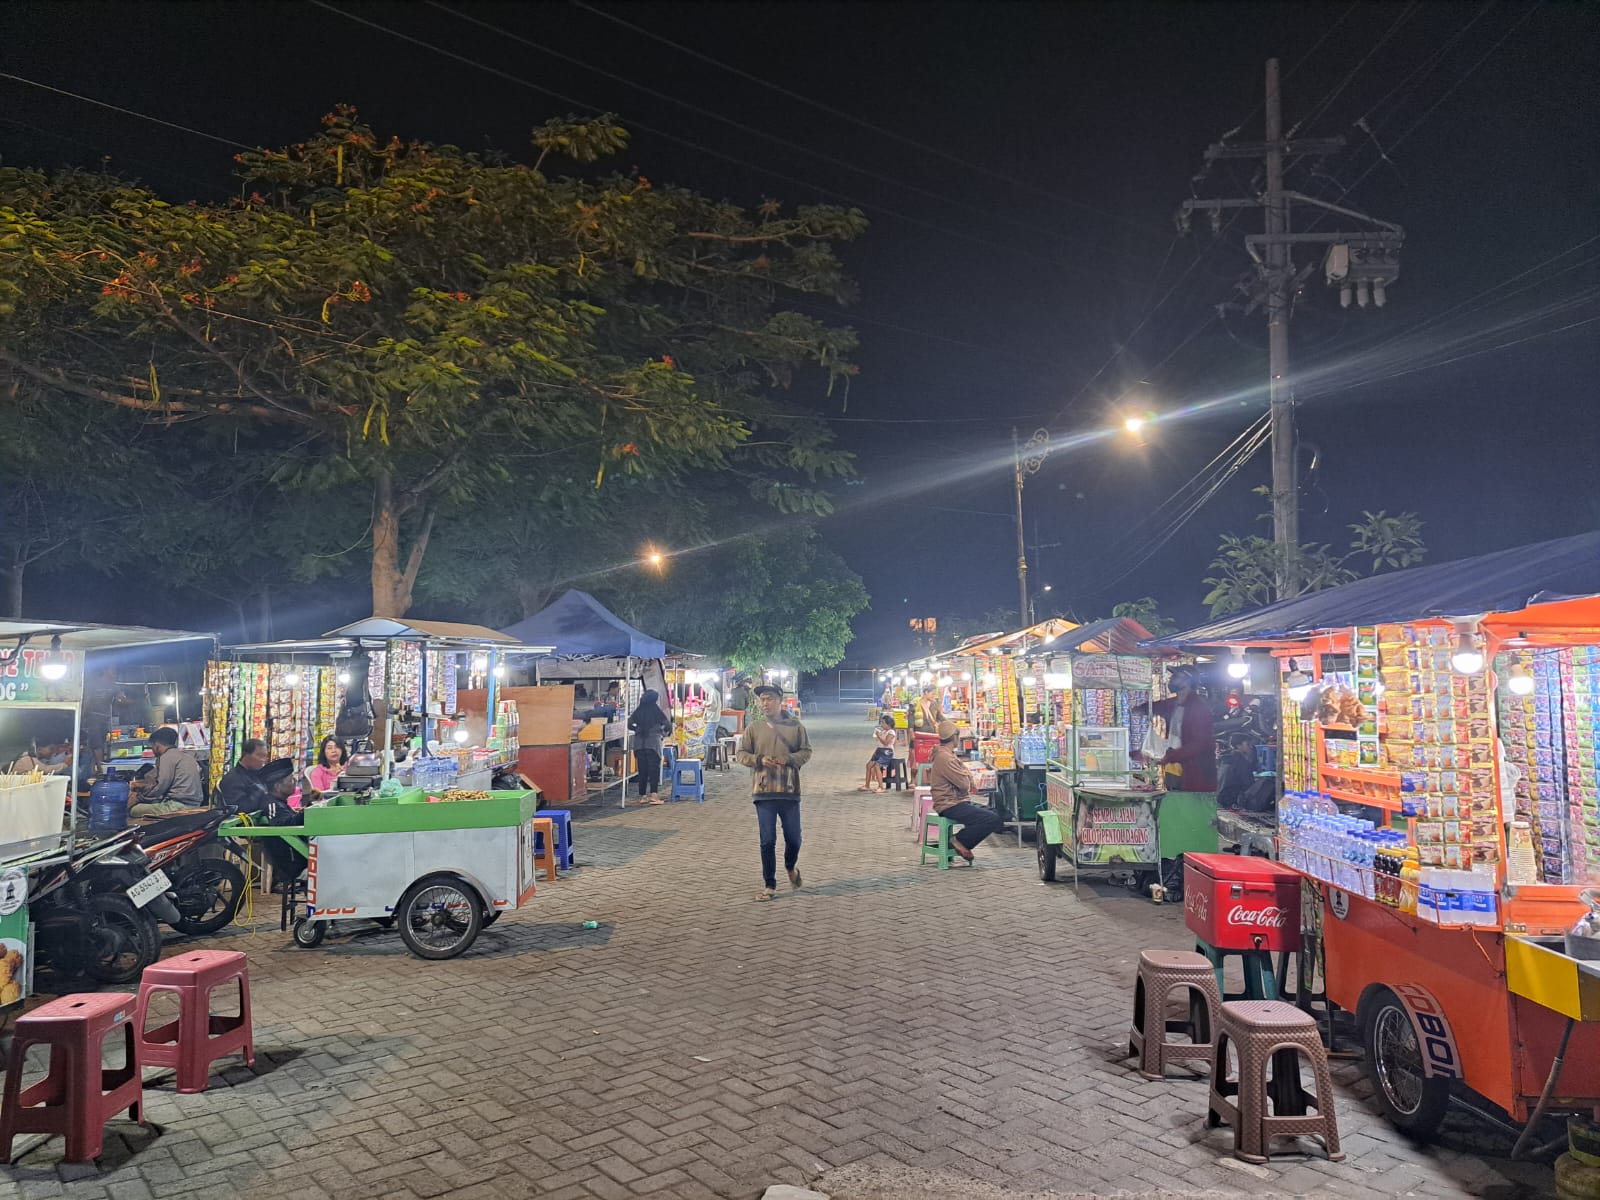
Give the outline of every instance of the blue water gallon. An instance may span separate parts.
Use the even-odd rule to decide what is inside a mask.
[[[90,793],[88,827],[91,831],[114,831],[123,829],[127,825],[130,794],[130,785],[127,780],[119,779],[113,775],[93,784]]]

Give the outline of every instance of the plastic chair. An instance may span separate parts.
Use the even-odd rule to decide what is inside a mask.
[[[902,758],[895,758],[889,765],[884,768],[884,781],[885,791],[891,788],[904,791],[908,785],[906,760]]]
[[[133,1019],[133,997],[126,993],[67,994],[18,1018],[8,1057],[3,1099],[0,1103],[0,1146],[5,1164],[12,1162],[11,1147],[17,1134],[40,1133],[65,1136],[65,1161],[90,1162],[102,1153],[105,1122],[125,1108],[130,1118],[143,1125],[141,1057]],[[48,1077],[23,1091],[21,1084],[28,1049],[35,1044],[50,1046]],[[102,1067],[103,1043],[120,1028],[125,1032],[125,1066],[111,1071]]]
[[[917,767],[916,787],[920,788],[927,785],[928,779],[931,772],[931,763],[919,763]]]
[[[1163,1079],[1168,1062],[1197,1060],[1210,1065],[1213,1056],[1215,1033],[1222,1002],[1211,964],[1203,955],[1184,951],[1143,950],[1140,957],[1135,989],[1134,1010],[1129,1036],[1128,1056],[1140,1058],[1140,1073],[1149,1080]],[[1185,992],[1189,1001],[1188,1020],[1167,1020],[1168,1002],[1172,992]],[[1166,1033],[1187,1033],[1190,1042],[1168,1042]]]
[[[925,788],[919,788],[914,791],[912,829],[914,833],[914,841],[925,840],[926,830],[926,818],[933,810],[933,799],[931,789]]]
[[[135,1018],[142,1065],[175,1067],[178,1093],[190,1094],[206,1090],[211,1066],[217,1059],[241,1052],[247,1065],[254,1063],[253,1031],[247,961],[243,953],[201,950],[181,954],[147,967],[142,974]],[[179,998],[179,1018],[151,1031],[145,1028],[149,999],[157,992],[174,992]],[[236,1016],[220,1016],[210,1012],[214,990],[236,982],[239,988],[240,1010]]]
[[[960,857],[951,846],[951,838],[955,823],[929,810],[924,820],[923,834],[919,865],[925,865],[930,851],[935,854],[938,867],[942,870],[949,869],[951,863]],[[930,830],[936,830],[938,836],[936,842],[928,842],[927,835]]]
[[[705,797],[704,764],[701,759],[680,759],[675,765],[672,775],[671,801],[682,799],[693,799],[698,802],[703,802]]]
[[[543,809],[538,812],[538,817],[550,819],[554,824],[557,865],[563,870],[571,869],[575,860],[572,827],[571,810]],[[536,838],[543,835],[536,829]]]
[[[1291,1005],[1273,1001],[1224,1002],[1214,1048],[1207,1126],[1231,1125],[1234,1135],[1233,1156],[1247,1162],[1266,1163],[1269,1157],[1273,1137],[1320,1136],[1330,1162],[1342,1160],[1332,1086],[1325,1049],[1314,1017]],[[1309,1063],[1316,1093],[1307,1092],[1301,1084],[1301,1058]],[[1230,1047],[1238,1057],[1238,1077],[1230,1077]]]

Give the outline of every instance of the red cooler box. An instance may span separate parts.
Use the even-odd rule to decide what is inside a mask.
[[[1185,853],[1184,858],[1184,898],[1186,926],[1200,939],[1220,951],[1264,950],[1281,952],[1300,949],[1300,873],[1266,858],[1225,854]]]

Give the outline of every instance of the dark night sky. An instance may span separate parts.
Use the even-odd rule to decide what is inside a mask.
[[[866,578],[875,606],[858,624],[858,654],[868,661],[896,653],[907,616],[981,611],[1016,602],[1008,459],[1011,425],[1068,435],[1105,428],[1119,404],[1166,412],[1227,398],[1150,432],[1143,447],[1104,438],[1052,455],[1027,491],[1034,578],[1084,620],[1120,601],[1151,593],[1180,621],[1201,617],[1202,576],[1220,531],[1253,532],[1268,460],[1258,454],[1159,551],[1143,519],[1264,410],[1264,319],[1213,312],[1248,266],[1238,235],[1259,227],[1253,213],[1219,243],[1204,227],[1176,242],[1171,221],[1208,144],[1243,122],[1239,140],[1259,139],[1263,60],[1281,57],[1287,123],[1315,114],[1301,134],[1350,136],[1343,155],[1290,174],[1291,185],[1406,226],[1401,275],[1384,310],[1343,311],[1315,274],[1295,311],[1295,365],[1334,364],[1301,390],[1301,437],[1320,451],[1320,470],[1304,496],[1304,537],[1332,541],[1362,509],[1417,510],[1434,559],[1452,558],[1600,526],[1594,421],[1600,243],[1591,243],[1485,297],[1479,294],[1600,233],[1600,93],[1592,76],[1600,7],[1579,4],[1117,5],[706,4],[606,5],[605,11],[880,128],[863,128],[568,4],[459,6],[544,48],[535,50],[425,4],[340,5],[364,19],[472,60],[472,66],[307,4],[9,5],[0,69],[237,141],[275,145],[301,138],[335,101],[353,102],[380,132],[524,152],[532,125],[582,104],[615,110],[638,132],[624,165],[738,201],[856,201],[874,220],[871,233],[844,253],[863,295],[850,317],[863,341],[849,401],[814,399],[862,463],[825,535]],[[110,163],[173,196],[227,194],[228,147],[0,79],[0,148],[7,164]],[[669,102],[637,84],[839,160],[832,163]],[[1201,194],[1241,194],[1249,165],[1214,171]],[[496,70],[571,98],[561,101],[492,73]],[[960,164],[881,132],[940,149]]]

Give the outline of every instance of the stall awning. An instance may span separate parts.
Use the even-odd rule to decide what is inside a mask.
[[[1080,627],[1075,623],[1061,618],[1050,618],[1024,629],[994,636],[987,639],[966,643],[951,653],[955,655],[967,655],[1003,652],[1027,647],[1028,643],[1038,644],[1049,643],[1051,651],[1057,648],[1055,644],[1062,636]]]
[[[141,627],[119,626],[25,619],[0,619],[0,648],[15,644],[21,639],[31,645],[48,644],[52,637],[59,636],[64,650],[90,652],[203,640],[216,641],[217,634]]]
[[[517,645],[518,639],[508,634],[482,626],[471,624],[371,617],[336,629],[323,636],[330,638],[366,638],[388,640],[421,640],[510,645]]]
[[[1141,649],[1141,644],[1150,640],[1152,636],[1146,628],[1132,618],[1112,617],[1084,624],[1059,635],[1054,641],[1041,644],[1031,655],[1042,657],[1072,652],[1140,655],[1148,655],[1149,651]]]
[[[530,644],[553,644],[556,657],[566,659],[595,658],[636,658],[659,659],[667,655],[666,644],[635,629],[587,593],[572,588],[536,615],[508,627],[506,633],[514,640]]]
[[[1149,648],[1238,644],[1303,637],[1321,631],[1385,623],[1498,614],[1493,624],[1515,624],[1514,615],[1526,612],[1530,623],[1559,604],[1570,621],[1581,611],[1600,616],[1590,601],[1600,596],[1600,530],[1465,559],[1395,571],[1230,616],[1175,635],[1146,642]]]

